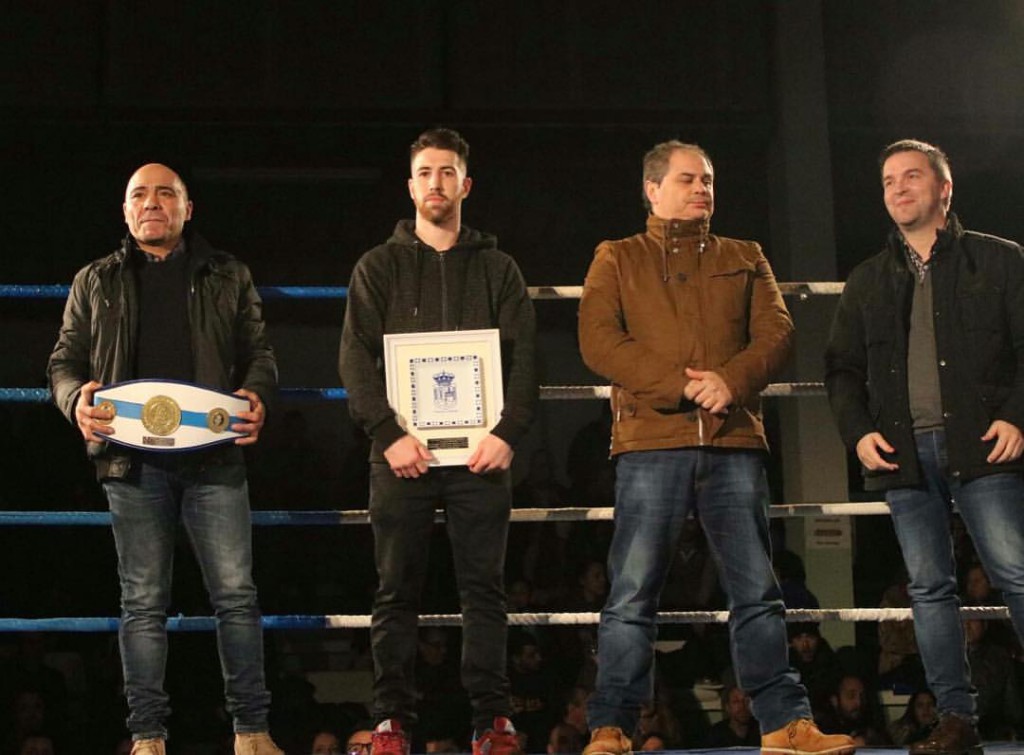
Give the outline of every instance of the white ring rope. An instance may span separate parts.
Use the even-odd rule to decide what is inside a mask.
[[[787,609],[785,621],[793,623],[832,621],[853,622],[912,621],[912,610],[908,608],[841,608],[837,609]],[[508,623],[512,626],[560,626],[593,625],[599,622],[600,614],[595,612],[563,613],[537,613],[508,613]],[[657,616],[657,624],[715,624],[728,623],[729,611],[688,611],[684,612],[660,612]],[[1010,618],[1006,606],[969,606],[960,608],[961,617],[965,619],[1000,620]],[[345,628],[360,629],[369,627],[371,616],[367,615],[329,615],[324,617],[327,628],[338,629]],[[461,614],[426,614],[419,617],[420,626],[460,626],[462,622]]]
[[[607,385],[592,386],[577,385],[540,386],[540,398],[544,400],[566,400],[609,399],[611,387]],[[791,382],[789,383],[775,383],[767,385],[761,392],[761,397],[783,397],[822,396],[826,394],[823,382]]]
[[[797,296],[804,300],[813,295],[838,295],[843,292],[844,282],[778,282],[778,287],[783,295]],[[582,297],[583,286],[571,286],[549,285],[528,287],[529,296],[536,300],[578,299]]]

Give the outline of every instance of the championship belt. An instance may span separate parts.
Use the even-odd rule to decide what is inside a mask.
[[[229,442],[247,435],[228,429],[233,423],[246,422],[237,415],[250,409],[250,401],[239,396],[179,381],[135,380],[105,386],[94,393],[93,406],[108,408],[113,418],[107,422],[116,432],[103,438],[112,442],[143,450],[168,452],[187,451]]]

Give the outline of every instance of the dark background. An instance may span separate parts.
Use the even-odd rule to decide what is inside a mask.
[[[878,246],[887,228],[875,159],[882,146],[904,136],[934,141],[950,153],[955,181],[954,206],[968,227],[1024,239],[1024,128],[1024,8],[1015,0],[806,2],[443,2],[273,2],[134,3],[101,2],[2,3],[1,87],[3,283],[68,283],[79,266],[113,249],[124,230],[120,206],[127,177],[141,162],[164,161],[183,173],[195,204],[194,224],[211,242],[243,257],[261,285],[344,285],[359,254],[387,237],[398,217],[409,216],[407,146],[425,126],[456,126],[469,139],[474,190],[463,210],[467,224],[493,232],[518,261],[529,284],[580,285],[596,242],[641,229],[640,158],[653,143],[671,138],[700,142],[714,158],[717,175],[716,232],[763,242],[780,280],[838,280]],[[253,505],[264,508],[360,508],[362,456],[341,404],[292,408],[292,425],[270,424],[253,468]],[[1,507],[8,509],[105,508],[73,429],[50,406],[3,404]],[[46,610],[38,599],[56,561],[67,594],[53,602],[65,616],[90,609],[110,616],[116,602],[111,543],[99,543],[84,556],[101,562],[95,570],[64,554],[86,538],[109,538],[105,530],[3,528],[6,587],[0,593],[0,614]],[[344,305],[338,301],[268,302],[266,312],[286,387],[338,385],[334,360]],[[0,301],[5,356],[0,363],[0,385],[39,388],[60,318],[62,301]],[[539,302],[544,384],[595,382],[574,354],[575,302]],[[594,401],[559,408],[547,402],[534,445],[565,445],[553,437],[597,415]],[[265,588],[267,610],[309,611],[316,606]],[[791,302],[800,330],[819,337],[828,317],[808,316]],[[820,380],[815,353],[783,379]],[[260,549],[261,568],[271,570],[287,544]],[[289,532],[260,532],[258,539],[286,542]],[[314,480],[279,459],[302,459]]]

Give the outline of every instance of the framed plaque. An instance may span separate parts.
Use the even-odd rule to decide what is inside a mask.
[[[503,405],[503,386],[498,328],[479,330],[389,334],[383,335],[387,397],[402,428],[422,442],[434,456],[431,466],[465,465],[479,442],[498,422]]]

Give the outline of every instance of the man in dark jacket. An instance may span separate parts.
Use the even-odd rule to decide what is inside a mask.
[[[473,705],[474,749],[504,755],[518,749],[510,714],[506,656],[507,617],[505,612],[503,571],[511,498],[509,471],[515,445],[531,425],[538,393],[534,367],[535,313],[515,261],[497,249],[495,238],[461,225],[461,205],[473,185],[467,174],[468,146],[459,134],[446,128],[424,132],[412,145],[409,189],[416,211],[415,221],[400,221],[388,242],[366,253],[356,265],[350,284],[338,365],[353,417],[372,438],[370,510],[379,582],[373,609],[371,643],[375,669],[374,702],[376,722],[373,753],[408,754],[410,729],[416,722],[414,670],[418,613],[436,504],[445,505],[463,616],[462,681]],[[431,454],[423,443],[403,429],[387,399],[383,370],[383,334],[481,329],[499,328],[505,393],[501,418],[469,456],[466,466],[430,467]]]
[[[914,753],[981,752],[975,727],[976,703],[965,658],[949,521],[953,499],[994,585],[1002,590],[1019,637],[1024,631],[1024,482],[1021,478],[1024,417],[1024,254],[1017,243],[965,230],[949,210],[953,186],[948,160],[937,146],[905,139],[885,148],[880,161],[885,205],[895,224],[885,250],[859,265],[849,277],[835,316],[826,353],[826,384],[841,436],[861,461],[868,490],[885,490],[908,572],[916,638],[930,688],[937,698],[941,722],[927,739],[910,746]]]
[[[193,211],[181,177],[162,164],[139,167],[128,182],[123,209],[129,233],[117,251],[86,266],[76,275],[66,305],[59,337],[48,363],[48,376],[55,403],[83,435],[110,504],[121,586],[120,644],[134,755],[164,755],[170,707],[163,683],[167,652],[166,616],[171,594],[172,563],[178,522],[184,523],[200,565],[217,620],[217,634],[228,707],[234,721],[236,755],[283,755],[266,733],[270,697],[265,685],[261,618],[253,579],[250,514],[242,447],[256,442],[265,419],[265,402],[276,389],[277,373],[273,352],[265,337],[260,301],[247,267],[230,255],[212,248],[201,236],[183,230]],[[229,429],[247,434],[229,445],[171,454],[135,450],[109,443],[111,412],[93,405],[93,393],[104,385],[135,379],[178,380],[237,394],[251,405]]]

